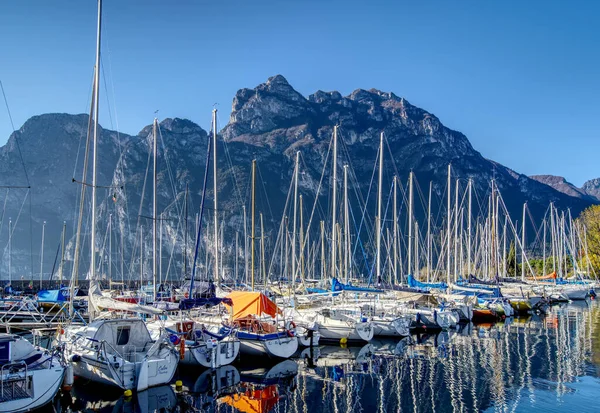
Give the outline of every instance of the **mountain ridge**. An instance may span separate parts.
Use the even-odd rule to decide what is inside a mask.
[[[339,161],[338,185],[344,163],[350,165],[350,178],[355,189],[353,203],[363,202],[372,210],[375,194],[369,187],[377,157],[380,132],[385,133],[384,188],[389,188],[394,174],[404,183],[410,170],[416,173],[417,182],[432,182],[435,209],[443,208],[448,163],[452,164],[453,178],[459,178],[459,185],[464,192],[467,179],[472,179],[476,191],[485,197],[492,179],[503,195],[506,206],[514,219],[518,220],[525,200],[534,217],[541,217],[550,201],[560,208],[572,208],[574,216],[595,201],[571,196],[482,156],[462,133],[445,127],[438,117],[392,93],[373,89],[357,89],[345,97],[335,91],[318,91],[306,97],[295,90],[282,75],[275,75],[254,88],[242,88],[234,95],[229,122],[219,131],[217,152],[219,206],[226,242],[221,248],[231,270],[234,257],[241,252],[232,245],[236,233],[243,233],[244,211],[248,214],[251,160],[257,159],[259,180],[258,209],[266,215],[265,231],[269,243],[275,243],[291,179],[296,150],[302,153],[302,174],[298,181],[306,205],[312,205],[316,197],[320,200],[316,219],[326,219],[332,206],[325,200],[331,184],[330,147],[334,124],[339,126]],[[32,220],[37,234],[43,220],[52,221],[47,230],[47,239],[57,239],[63,221],[68,221],[69,233],[68,257],[72,257],[74,225],[80,186],[72,184],[71,167],[80,179],[88,115],[47,114],[33,117],[17,131],[34,191],[43,187],[41,195],[35,194]],[[111,213],[123,235],[124,254],[130,257],[123,270],[131,277],[139,275],[139,226],[145,226],[144,234],[150,234],[147,217],[151,214],[149,166],[152,124],[142,128],[135,137],[100,128],[99,183],[110,186],[99,191],[98,231],[106,231],[108,217]],[[162,228],[173,243],[170,257],[177,256],[175,274],[181,274],[184,236],[192,246],[193,213],[188,222],[189,231],[184,231],[181,219],[186,197],[191,211],[196,211],[202,190],[208,135],[204,129],[188,119],[168,118],[160,122],[158,201]],[[4,169],[0,164],[0,185],[14,185],[17,180],[18,155],[14,143],[10,140],[0,150],[0,160],[6,160]],[[15,240],[19,254],[27,255],[29,230],[20,225]],[[5,222],[0,229],[0,246],[3,250],[0,272],[6,274],[7,231]],[[205,219],[212,219],[212,170],[209,176]],[[10,195],[8,216],[16,216],[21,198]],[[205,246],[211,246],[212,227],[206,223],[203,238]],[[148,272],[148,241],[144,238],[142,267]],[[425,208],[417,204],[415,216],[422,221]],[[30,264],[22,258],[17,266],[23,272]],[[353,205],[350,211],[360,218],[360,206]],[[210,271],[209,265],[201,264],[205,271]]]

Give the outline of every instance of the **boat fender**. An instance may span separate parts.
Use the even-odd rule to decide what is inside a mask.
[[[81,356],[77,354],[75,354],[71,357],[71,361],[76,363],[80,361],[81,361]]]
[[[180,360],[183,360],[185,356],[185,340],[181,340],[180,343],[180,347],[179,351],[180,355]]]
[[[70,391],[73,385],[74,381],[74,375],[73,368],[72,364],[68,364],[66,368],[65,376],[64,377],[62,387],[64,391]]]
[[[437,310],[434,310],[433,317],[434,315],[434,321],[437,322]]]

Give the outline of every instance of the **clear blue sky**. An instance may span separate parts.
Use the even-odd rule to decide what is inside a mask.
[[[302,0],[290,1],[205,0],[104,0],[103,62],[106,84],[102,89],[101,124],[133,134],[152,121],[156,109],[160,117],[186,117],[208,128],[212,103],[219,102],[221,128],[227,121],[234,92],[241,87],[253,87],[279,72],[305,96],[317,90],[338,90],[345,95],[357,88],[375,88],[392,91],[438,116],[445,125],[465,133],[478,151],[524,174],[560,174],[577,185],[600,175],[600,24],[600,1],[494,1],[470,0],[368,1]],[[24,0],[1,2],[0,11],[0,75],[17,129],[32,115],[50,112],[87,113],[95,49],[96,0]],[[12,130],[4,106],[0,110],[0,144],[4,143]],[[107,102],[114,116],[109,118]]]

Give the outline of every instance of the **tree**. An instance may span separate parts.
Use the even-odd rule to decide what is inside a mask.
[[[577,225],[582,229],[583,237],[582,241],[588,244],[583,246],[587,253],[587,257],[583,255],[581,265],[584,270],[587,265],[587,261],[588,257],[595,274],[599,274],[600,270],[600,205],[593,205],[582,212],[577,219]]]

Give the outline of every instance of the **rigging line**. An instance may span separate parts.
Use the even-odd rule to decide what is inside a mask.
[[[8,102],[3,85],[2,81],[0,79],[0,87],[2,91],[3,96],[7,111],[13,132],[15,139],[16,144],[18,151],[21,164],[26,178],[27,186],[31,186],[28,174],[25,165],[20,145],[19,140],[17,136],[12,117]]]
[[[115,185],[115,186],[96,185],[96,188],[109,189],[123,189],[123,186],[119,186]],[[81,181],[77,180],[74,178],[72,178],[72,182],[75,183],[77,183],[86,186],[91,187],[94,185]]]
[[[6,194],[5,198],[2,212],[2,216],[0,218],[0,232],[2,230],[5,215],[7,202],[8,200],[8,195],[11,189],[7,188]]]
[[[163,152],[164,161],[167,166],[167,171],[173,194],[176,212],[179,216],[183,209],[178,201],[177,192],[178,194],[177,187],[173,175],[171,164],[170,164],[166,146],[163,137],[161,128],[159,123],[157,130],[158,129],[159,136],[161,144],[161,148]]]

